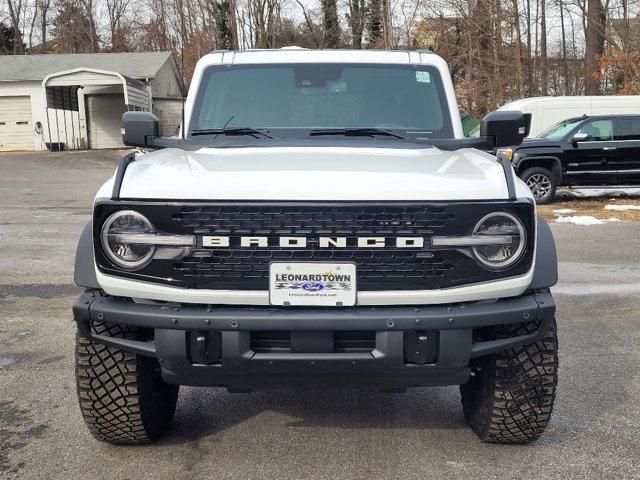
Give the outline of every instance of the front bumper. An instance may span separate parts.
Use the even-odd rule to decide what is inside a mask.
[[[248,390],[261,387],[322,385],[363,386],[391,389],[408,387],[463,384],[469,380],[471,359],[535,341],[546,335],[555,315],[555,305],[549,291],[535,291],[516,297],[497,300],[433,306],[319,308],[180,306],[165,304],[138,304],[130,299],[87,293],[81,295],[72,308],[80,333],[95,342],[158,359],[165,382],[183,385],[223,386],[233,390]],[[147,329],[150,340],[142,341],[94,335],[90,327],[93,321],[121,324]],[[484,326],[537,322],[537,329],[527,335],[481,341],[478,334]],[[336,349],[337,333],[371,332],[371,348]],[[254,339],[267,332],[286,333],[287,346],[265,351],[254,346]],[[204,358],[201,351],[202,341],[208,353],[216,352]]]

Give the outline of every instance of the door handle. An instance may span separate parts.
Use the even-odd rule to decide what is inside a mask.
[[[613,151],[617,149],[617,147],[611,146],[606,146],[601,149],[604,151]]]

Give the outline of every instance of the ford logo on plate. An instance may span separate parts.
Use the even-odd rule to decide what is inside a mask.
[[[325,287],[323,283],[319,282],[304,282],[301,287],[306,291],[314,292],[323,290]]]

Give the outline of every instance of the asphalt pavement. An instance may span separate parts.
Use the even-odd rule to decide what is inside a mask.
[[[117,447],[95,442],[84,426],[77,403],[73,370],[74,327],[70,305],[79,291],[72,281],[74,251],[80,231],[90,217],[92,199],[97,187],[113,173],[116,156],[113,151],[34,154],[0,154],[0,373],[0,478],[41,479],[302,479],[313,478],[340,479],[630,479],[640,477],[640,223],[618,223],[588,227],[565,224],[552,224],[559,252],[561,280],[553,291],[557,302],[560,349],[560,378],[554,414],[549,429],[537,443],[529,446],[495,446],[481,443],[465,425],[457,387],[412,389],[402,395],[362,390],[265,391],[247,394],[232,394],[222,389],[182,388],[173,425],[167,435],[154,446]]]

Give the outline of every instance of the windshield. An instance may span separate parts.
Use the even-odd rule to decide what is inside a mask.
[[[538,138],[544,138],[552,140],[561,140],[577,126],[584,118],[573,118],[566,120],[562,121],[554,125],[539,135]]]
[[[191,132],[220,129],[245,128],[265,130],[279,136],[308,136],[311,130],[376,128],[396,132],[400,135],[421,138],[453,138],[453,132],[445,93],[439,73],[435,67],[418,65],[322,64],[269,64],[265,65],[229,65],[208,67],[203,73],[189,127]]]

